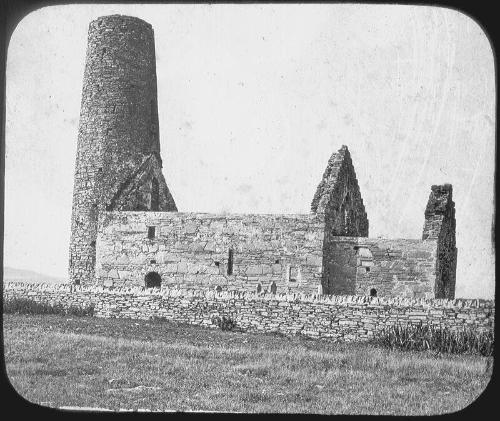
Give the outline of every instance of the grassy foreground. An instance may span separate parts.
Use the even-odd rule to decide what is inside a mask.
[[[73,406],[125,409],[226,411],[352,414],[393,414],[398,415],[439,414],[458,411],[473,402],[485,388],[490,378],[492,357],[435,355],[429,353],[392,351],[363,344],[339,344],[305,339],[222,331],[163,322],[48,315],[4,315],[4,349],[7,372],[10,381],[19,394],[30,401],[52,407]]]

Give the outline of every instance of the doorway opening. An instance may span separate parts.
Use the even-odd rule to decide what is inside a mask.
[[[161,276],[156,272],[150,272],[146,274],[145,279],[145,284],[146,288],[160,288],[161,286]]]

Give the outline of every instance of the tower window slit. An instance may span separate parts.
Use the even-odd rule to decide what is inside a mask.
[[[233,273],[233,249],[229,249],[228,254],[228,260],[227,271],[227,275],[232,275]]]
[[[155,228],[154,226],[150,226],[149,228],[148,226],[148,239],[154,239],[155,237]]]

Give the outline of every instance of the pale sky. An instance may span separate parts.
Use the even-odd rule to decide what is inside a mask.
[[[85,5],[49,6],[30,13],[17,26],[10,41],[7,58],[4,265],[67,277],[72,191],[88,23],[101,15],[124,14],[141,18],[153,25],[156,47],[161,151],[166,179],[180,212],[309,213],[311,200],[331,154],[346,144],[350,150],[370,224],[370,237],[421,238],[425,208],[432,184],[452,183],[456,209],[458,260],[456,297],[493,298],[495,282],[492,234],[495,157],[495,88],[493,52],[485,34],[475,21],[457,11],[430,6],[308,4],[304,5]]]

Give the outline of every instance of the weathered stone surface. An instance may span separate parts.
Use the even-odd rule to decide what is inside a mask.
[[[187,287],[203,286],[208,280],[221,283],[223,290],[231,287],[254,291],[259,281],[264,289],[270,289],[273,281],[278,293],[293,288],[309,293],[315,293],[321,281],[322,261],[322,249],[309,234],[318,232],[323,235],[323,222],[314,215],[250,215],[240,214],[224,216],[224,224],[214,215],[197,213],[163,212],[128,212],[107,212],[101,216],[100,223],[103,229],[99,232],[97,256],[97,268],[107,275],[109,269],[125,270],[130,273],[125,284],[115,284],[115,286],[132,285],[143,285],[145,276],[152,268],[147,265],[151,260],[155,261],[155,271],[162,277],[162,283],[181,282]],[[161,235],[152,238],[148,238],[148,226],[156,226]],[[256,244],[270,244],[264,239],[274,237],[277,247],[252,247]],[[289,282],[290,273],[304,282]],[[127,261],[122,264],[117,257],[127,255]],[[115,242],[120,242],[120,253],[116,252]],[[232,271],[229,267],[230,251],[232,250]],[[309,230],[297,230],[296,226],[307,226]],[[98,276],[97,283],[102,284],[106,278]],[[148,250],[146,256],[140,252],[143,248]],[[218,275],[218,282],[211,275]],[[142,232],[136,229],[142,225]],[[236,230],[239,237],[233,236]]]
[[[187,289],[178,287],[155,289],[139,287],[128,288],[124,287],[112,288],[63,284],[56,285],[15,282],[8,282],[4,285],[3,294],[4,300],[15,298],[27,297],[37,302],[48,302],[65,306],[86,306],[94,304],[96,317],[113,317],[147,319],[155,316],[174,321],[213,327],[212,317],[225,315],[233,319],[242,331],[267,332],[280,332],[284,334],[301,334],[316,338],[325,338],[338,341],[360,341],[367,340],[389,324],[411,324],[428,323],[458,329],[467,326],[479,331],[494,332],[495,305],[493,300],[465,300],[390,298],[355,296],[323,296],[311,294],[300,294],[260,293],[216,290],[212,287],[208,289]]]
[[[340,150],[332,155],[328,162],[326,170],[314,196],[311,206],[311,212],[324,215],[326,224],[326,229],[329,234],[333,236],[355,236],[368,237],[368,221],[352,161],[347,146],[343,145]]]
[[[71,282],[86,284],[94,282],[94,270],[96,255],[97,220],[100,213],[107,209],[134,210],[144,209],[170,211],[177,209],[161,172],[162,161],[160,157],[154,39],[151,25],[137,18],[117,15],[100,17],[90,23],[80,116],[73,198],[70,250],[69,274]]]
[[[431,191],[425,212],[425,221],[423,232],[422,239],[427,241],[433,239],[437,240],[438,244],[437,251],[435,294],[435,298],[444,298],[453,299],[455,295],[456,271],[457,259],[456,236],[455,204],[452,199],[452,187],[449,183],[442,185],[432,185]]]
[[[425,214],[426,219],[422,240],[388,240],[367,238],[369,224],[349,150],[345,145],[330,158],[311,205],[311,215],[217,215],[201,213],[179,213],[162,174],[162,162],[160,154],[154,40],[152,26],[137,18],[115,15],[98,18],[90,23],[78,139],[74,189],[70,251],[70,281],[75,284],[109,285],[115,287],[143,285],[147,275],[155,271],[164,286],[181,282],[186,287],[220,286],[222,290],[286,292],[416,297],[454,297],[456,262],[454,202],[450,185],[433,186]]]

